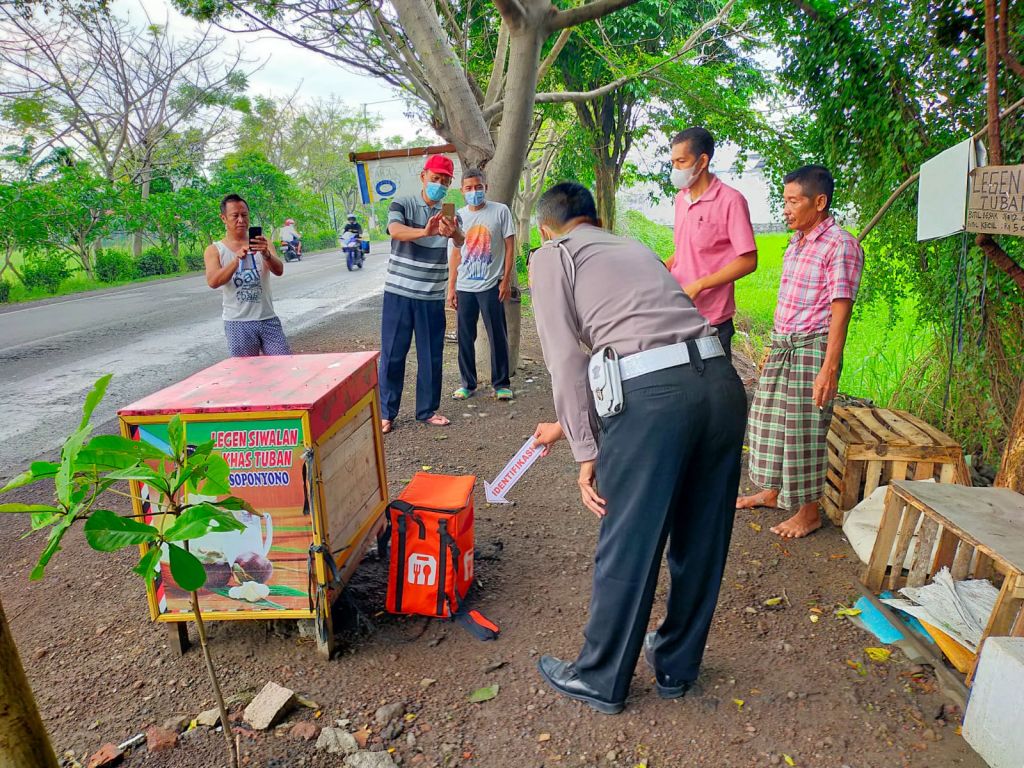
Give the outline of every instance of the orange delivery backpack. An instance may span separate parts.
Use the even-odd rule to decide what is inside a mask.
[[[474,511],[473,494],[476,478],[472,476],[448,476],[417,472],[407,486],[387,507],[390,559],[386,608],[391,613],[420,615],[441,618],[455,618],[480,639],[492,639],[498,635],[498,627],[477,612],[466,609],[465,599],[473,583],[474,569]]]

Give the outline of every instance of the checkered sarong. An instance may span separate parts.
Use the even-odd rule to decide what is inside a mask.
[[[813,385],[824,361],[827,343],[827,333],[794,334],[790,335],[772,333],[770,352],[757,386],[749,417],[748,443],[750,454],[749,472],[751,480],[761,488],[779,490],[778,506],[793,510],[806,503],[818,501],[823,494],[827,468],[827,436],[832,414],[832,404],[820,411],[813,401]]]

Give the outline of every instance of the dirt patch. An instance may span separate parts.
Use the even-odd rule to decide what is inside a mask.
[[[340,766],[341,758],[320,753],[292,727],[298,720],[368,731],[368,749],[390,749],[401,765],[534,766],[715,767],[794,765],[812,768],[984,765],[940,715],[943,701],[928,673],[919,674],[896,652],[887,664],[870,663],[862,649],[877,642],[832,613],[853,600],[859,564],[838,529],[830,526],[805,541],[781,542],[767,530],[778,516],[739,511],[725,579],[697,691],[678,701],[660,701],[644,663],[639,663],[625,713],[610,718],[545,690],[534,668],[539,653],[574,657],[586,616],[598,520],[583,509],[575,489],[575,466],[565,445],[538,463],[510,494],[516,505],[488,507],[478,484],[477,549],[477,606],[503,628],[500,640],[484,644],[448,622],[384,614],[386,564],[370,558],[359,568],[343,600],[340,657],[325,663],[292,623],[214,623],[209,632],[227,694],[255,693],[271,679],[315,701],[319,709],[299,708],[280,727],[266,734],[238,733],[247,766]],[[165,628],[149,622],[142,585],[130,571],[131,559],[98,555],[73,535],[40,584],[27,581],[42,540],[19,538],[23,521],[4,515],[0,521],[0,595],[57,752],[71,751],[81,760],[106,741],[119,742],[177,715],[193,716],[213,705],[199,653],[178,657],[170,650]],[[417,425],[411,417],[411,381],[396,430],[385,442],[392,496],[420,468],[492,478],[540,421],[553,418],[549,384],[531,321],[524,323],[524,366],[514,380],[516,401],[502,404],[482,395],[464,404],[445,399],[441,409],[454,423],[445,429]],[[379,336],[378,302],[294,339],[296,352],[373,350]],[[151,754],[136,748],[127,766],[225,766],[221,736],[201,729],[183,736],[175,750]],[[387,726],[374,721],[378,707],[403,701],[408,715]],[[445,349],[445,396],[458,385],[454,344]],[[497,683],[498,697],[479,705],[468,702],[471,691]],[[664,584],[655,603],[654,625],[663,611]],[[33,489],[23,499],[46,495]]]

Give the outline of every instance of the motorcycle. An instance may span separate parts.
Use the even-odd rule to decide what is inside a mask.
[[[285,241],[281,243],[283,255],[286,262],[297,261],[301,260],[301,252],[295,241]]]
[[[343,234],[343,242],[342,249],[346,257],[346,263],[348,271],[352,271],[356,268],[362,269],[365,258],[365,251],[368,250],[368,242],[364,242],[360,236],[352,232]]]

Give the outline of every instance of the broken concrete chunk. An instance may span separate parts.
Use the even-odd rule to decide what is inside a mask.
[[[294,703],[294,692],[275,683],[270,680],[245,709],[243,718],[244,722],[254,729],[259,730],[264,730],[272,726]]]
[[[346,757],[343,765],[347,768],[396,768],[396,765],[390,754],[386,752],[380,752],[360,751]]]
[[[359,750],[359,746],[354,736],[341,728],[325,727],[321,731],[316,744],[316,749],[331,754],[351,755]]]

